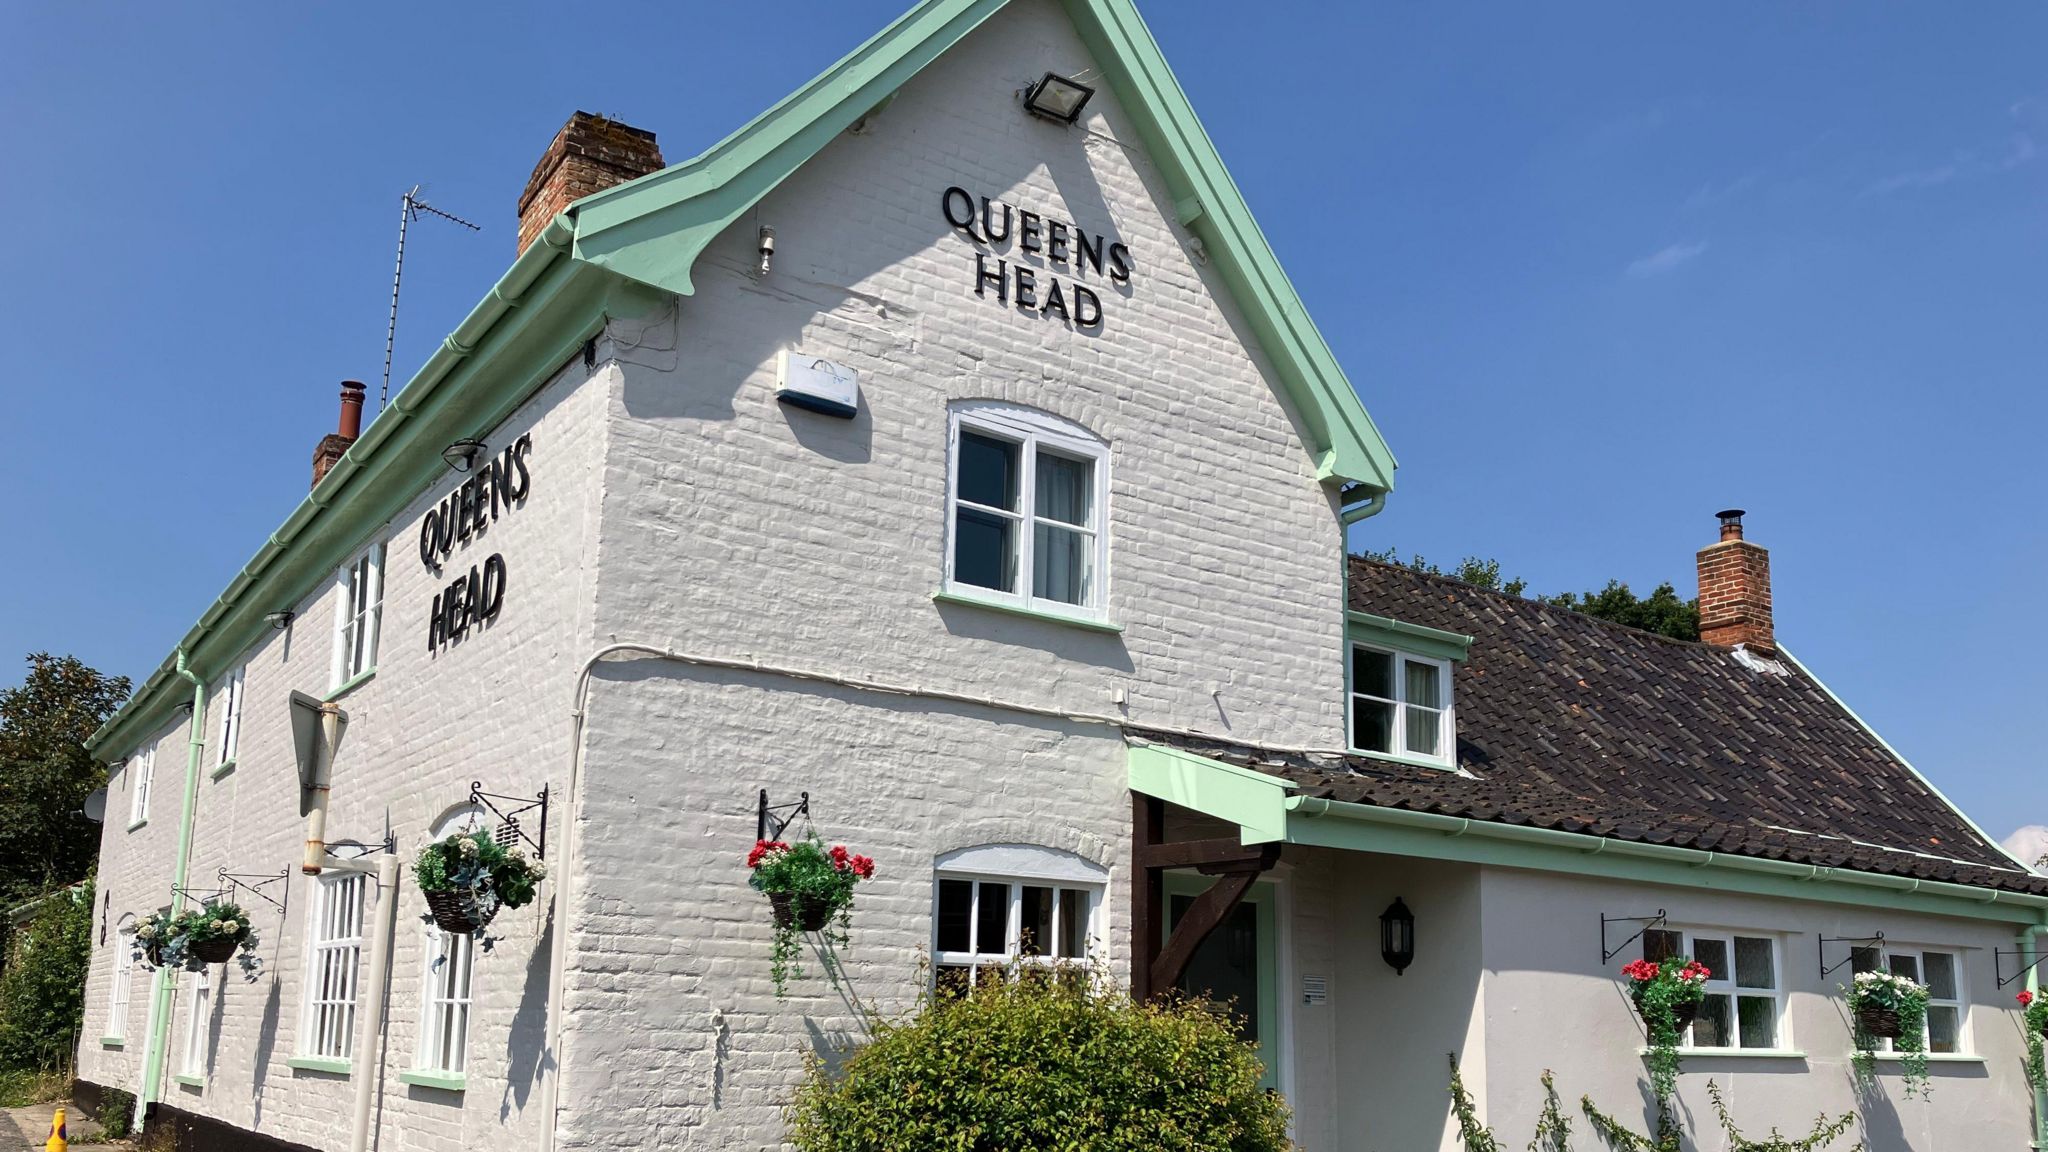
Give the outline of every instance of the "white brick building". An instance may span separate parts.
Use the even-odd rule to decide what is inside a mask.
[[[1911,1148],[2022,1146],[2031,1121],[1993,955],[2048,910],[2048,891],[1971,849],[1955,863],[1981,872],[1903,892],[1810,875],[1814,897],[1717,869],[1581,870],[1573,860],[1335,836],[1301,775],[1358,750],[1351,645],[1398,613],[1347,590],[1344,530],[1392,489],[1393,461],[1270,254],[1128,0],[926,0],[832,70],[702,157],[665,169],[646,134],[578,115],[548,152],[524,200],[520,259],[361,438],[328,441],[312,493],[94,743],[113,775],[80,1078],[133,1091],[193,1147],[421,1148],[773,1147],[806,1059],[859,1040],[853,996],[888,1013],[910,1006],[932,979],[926,961],[1015,949],[1017,913],[1000,941],[950,938],[958,879],[1015,902],[1042,886],[1084,893],[1094,962],[1145,983],[1168,926],[1210,878],[1145,854],[1146,797],[1171,802],[1167,833],[1286,845],[1228,916],[1252,947],[1234,966],[1206,942],[1192,964],[1258,1001],[1254,1032],[1310,1149],[1449,1147],[1440,1055],[1454,1047],[1504,1132],[1534,1117],[1534,1073],[1548,1064],[1625,1106],[1641,1036],[1578,939],[1599,909],[1697,905],[1695,889],[1718,889],[1698,923],[1765,933],[1791,965],[1802,929],[1876,903],[1920,940],[1969,959],[1969,1075],[1892,1117]],[[428,928],[410,876],[381,888],[376,863],[387,844],[402,861],[470,811],[471,782],[500,797],[547,797],[548,879],[536,904],[498,918],[496,949],[466,961]],[[859,895],[842,987],[811,974],[778,1001],[768,980],[768,912],[744,870],[762,791],[879,863]],[[157,975],[128,964],[124,928],[225,873],[289,894],[283,909],[240,895],[263,936],[261,979]],[[1760,1127],[1843,1105],[1841,1055],[1715,1053]],[[287,699],[294,690],[345,710],[316,877],[299,869],[307,830]],[[1455,963],[1418,963],[1396,991],[1371,942],[1394,894],[1416,907],[1423,952],[1464,937]],[[822,361],[859,379],[851,416],[778,400],[777,385]],[[443,452],[473,438],[487,460],[515,453],[527,483],[480,489]],[[1581,1006],[1587,1035],[1563,1049],[1515,1015],[1550,1001]],[[1093,88],[1072,125],[1025,108],[1048,75]],[[1802,1035],[1823,1029],[1826,987],[1809,978],[1773,992]],[[487,619],[435,614],[474,568]],[[1410,618],[1406,635],[1441,645],[1454,629]]]

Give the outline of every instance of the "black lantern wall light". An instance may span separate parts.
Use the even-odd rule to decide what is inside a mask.
[[[1414,930],[1415,920],[1412,913],[1399,897],[1380,916],[1382,932],[1382,958],[1399,975],[1413,962],[1415,937]]]

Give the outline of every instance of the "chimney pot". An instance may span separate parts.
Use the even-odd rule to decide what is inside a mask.
[[[522,254],[555,216],[578,199],[659,170],[665,166],[654,133],[579,110],[563,125],[541,157],[519,199],[518,252]]]
[[[365,396],[365,384],[355,381],[343,381],[341,385],[339,414],[336,431],[323,437],[317,446],[313,458],[312,487],[316,488],[333,466],[360,436],[361,414]]]
[[[1775,653],[1775,648],[1768,550],[1744,539],[1741,509],[1728,509],[1717,514],[1720,521],[1720,540],[1697,554],[1701,640],[1711,645],[1732,646],[1739,644],[1767,656]]]

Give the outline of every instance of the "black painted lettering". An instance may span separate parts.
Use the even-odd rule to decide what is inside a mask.
[[[1086,329],[1098,327],[1102,319],[1101,305],[1097,295],[1090,289],[1076,284],[1072,289],[1073,301],[1073,322],[1077,327]]]
[[[1041,227],[1042,219],[1038,214],[1020,209],[1018,214],[1019,224],[1019,246],[1022,251],[1038,253],[1042,250],[1041,237]]]
[[[1123,243],[1117,242],[1109,246],[1110,278],[1117,283],[1128,283],[1131,278],[1132,266],[1129,250]]]
[[[419,553],[423,566],[430,571],[438,570],[435,545],[436,528],[439,518],[437,509],[429,509],[422,521],[419,543]]]
[[[1044,305],[1041,311],[1041,315],[1056,313],[1064,320],[1070,319],[1059,279],[1049,277],[1049,285]]]
[[[997,266],[992,274],[987,267],[987,256],[983,253],[977,253],[977,277],[975,289],[977,296],[984,295],[986,286],[992,283],[996,288],[999,302],[1007,302],[1007,280],[1006,261],[999,258],[996,262]]]
[[[494,554],[485,561],[483,568],[483,602],[481,608],[484,619],[494,619],[501,608],[506,579],[506,568],[501,554]]]
[[[1020,309],[1035,308],[1037,304],[1035,293],[1035,272],[1030,268],[1021,264],[1015,271],[1015,303]]]
[[[527,496],[530,480],[530,476],[526,462],[526,457],[531,447],[530,433],[520,435],[512,446],[510,454],[515,482],[508,490],[508,503],[523,501]]]
[[[1069,260],[1069,226],[1063,221],[1049,221],[1047,225],[1047,256],[1050,261],[1060,264],[1066,264]]]
[[[968,233],[969,237],[974,237],[974,202],[972,196],[962,188],[955,186],[946,189],[942,196],[942,213],[949,224]],[[956,203],[959,209],[956,214]]]
[[[447,635],[442,596],[437,593],[434,598],[430,619],[429,652],[433,653],[446,643]]]
[[[1011,219],[1011,210],[1008,205],[1000,202],[993,202],[984,196],[981,201],[982,238],[993,245],[1007,241],[1010,235]],[[991,207],[999,207],[1002,211],[1002,227],[1000,233],[995,229],[991,212]]]
[[[1077,228],[1076,235],[1078,250],[1078,259],[1074,262],[1077,274],[1091,264],[1098,276],[1103,275],[1103,261],[1104,241],[1100,235],[1093,236]]]

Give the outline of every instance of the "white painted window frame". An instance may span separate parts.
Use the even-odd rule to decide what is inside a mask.
[[[135,923],[131,922],[116,929],[112,971],[110,977],[108,1019],[104,1035],[108,1039],[125,1040],[127,1020],[130,1004],[135,945]]]
[[[212,993],[209,968],[191,974],[187,988],[187,1030],[180,1068],[181,1075],[204,1078],[207,1070],[208,1047],[207,1042],[208,1027],[207,1018],[210,1013]]]
[[[935,983],[940,968],[1004,968],[1010,965],[1043,966],[1064,963],[1083,969],[1093,968],[1094,958],[1102,953],[1106,876],[1095,874],[1093,869],[1061,867],[1046,869],[991,869],[941,865],[934,869],[932,889],[932,921],[931,950]],[[1084,894],[1086,923],[1081,934],[1081,955],[1057,958],[1042,951],[1036,956],[1022,956],[1022,911],[1024,887],[1078,890]],[[967,951],[943,951],[939,947],[941,880],[971,882]],[[1000,954],[977,952],[983,883],[1008,885],[1003,945]],[[1059,938],[1062,925],[1060,901],[1054,896],[1054,938]],[[979,976],[969,975],[970,992]]]
[[[352,1061],[369,877],[364,872],[334,871],[318,878],[308,914],[303,993],[297,1055],[304,1057]]]
[[[1109,581],[1109,446],[1079,425],[1037,410],[995,402],[967,402],[949,408],[947,486],[945,516],[943,589],[947,594],[1092,622],[1106,622]],[[958,515],[961,505],[958,478],[962,429],[1019,445],[1019,508],[1014,512],[965,501],[972,510],[1006,519],[1018,524],[1018,591],[1002,591],[955,580],[955,558]],[[1093,558],[1087,605],[1078,605],[1033,595],[1035,527],[1042,518],[1049,525],[1088,532],[1093,538]],[[1080,526],[1038,516],[1036,506],[1036,464],[1040,449],[1091,464],[1091,523]]]
[[[1360,701],[1394,705],[1393,737],[1390,750],[1380,750],[1352,747],[1353,751],[1368,755],[1383,755],[1423,762],[1434,766],[1451,767],[1455,762],[1456,734],[1454,684],[1451,661],[1421,655],[1384,644],[1353,640],[1345,668],[1346,684],[1346,745],[1351,747],[1356,737],[1356,710]],[[1438,714],[1437,753],[1416,752],[1408,748],[1407,718],[1410,707],[1427,710],[1425,705],[1411,705],[1407,698],[1406,662],[1434,668],[1438,678],[1439,697],[1444,703]],[[1394,699],[1359,692],[1355,682],[1356,655],[1360,650],[1394,657],[1393,683]]]
[[[467,1042],[474,1028],[473,986],[475,951],[473,935],[446,933],[430,921],[424,926],[419,1034],[414,1063],[415,1070],[443,1075],[466,1075]],[[432,841],[437,842],[458,831],[482,827],[482,810],[474,804],[466,804],[444,815],[430,831]]]
[[[1705,983],[1705,991],[1712,995],[1727,995],[1730,999],[1730,1024],[1736,1045],[1706,1047],[1693,1045],[1693,1027],[1688,1027],[1681,1039],[1679,1050],[1686,1053],[1738,1055],[1795,1050],[1792,1035],[1784,941],[1777,933],[1739,929],[1674,927],[1666,930],[1682,934],[1684,956],[1697,960],[1697,939],[1706,938],[1724,943],[1728,959],[1728,971],[1714,973]],[[1768,990],[1735,986],[1736,937],[1768,941],[1772,951],[1772,970],[1775,988]],[[1740,998],[1761,999],[1767,997],[1773,1001],[1773,1044],[1765,1049],[1740,1046]]]
[[[153,780],[154,761],[158,741],[152,740],[146,746],[139,748],[129,759],[131,802],[131,828],[142,824],[148,820]]]
[[[339,689],[355,679],[373,672],[376,668],[381,624],[385,544],[378,542],[358,553],[336,573],[336,614],[330,683],[332,689]]]
[[[216,759],[216,768],[223,768],[236,761],[241,723],[246,665],[240,665],[226,677],[218,690],[222,703],[222,716]]]
[[[1946,1007],[1955,1009],[1958,1015],[1957,1050],[1953,1053],[1929,1054],[1947,1056],[1972,1056],[1975,1052],[1970,1025],[1970,994],[1963,949],[1912,945],[1894,946],[1888,943],[1882,949],[1883,970],[1892,972],[1892,961],[1897,957],[1912,958],[1917,974],[1912,978],[1923,985],[1928,985],[1925,957],[1932,952],[1949,957],[1955,979],[1957,997],[1953,999],[1934,998],[1930,986],[1929,1008]],[[1895,1043],[1888,1038],[1877,1038],[1875,1053],[1892,1053],[1896,1051]]]

